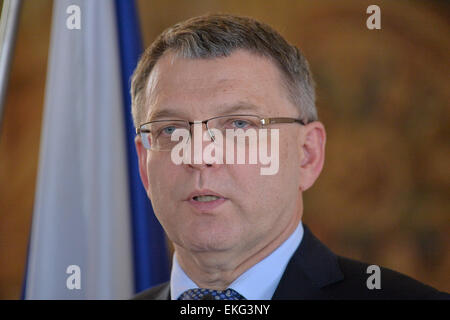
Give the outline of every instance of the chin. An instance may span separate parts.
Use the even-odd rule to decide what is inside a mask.
[[[227,228],[218,228],[202,229],[200,228],[187,235],[185,243],[188,247],[189,250],[198,251],[224,251],[232,248],[238,243],[241,236],[234,230]]]

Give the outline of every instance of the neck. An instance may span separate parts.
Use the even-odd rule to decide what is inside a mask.
[[[236,255],[233,250],[216,252],[201,253],[191,252],[175,244],[174,245],[178,262],[187,275],[201,288],[206,288],[216,290],[225,290],[236,279],[242,274],[260,261],[267,257],[280,246],[283,242],[287,240],[297,227],[302,215],[302,206],[301,202],[297,212],[298,213],[294,214],[286,226],[277,236],[267,243],[264,243],[259,246],[255,246],[252,251],[247,251],[242,255]]]

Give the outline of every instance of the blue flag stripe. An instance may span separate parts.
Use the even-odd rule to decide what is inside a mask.
[[[133,235],[135,292],[139,292],[147,288],[169,280],[169,265],[168,252],[163,229],[155,217],[151,204],[142,185],[139,174],[137,155],[134,145],[135,132],[131,114],[130,79],[142,50],[141,38],[135,1],[123,0],[115,0],[118,26],[122,75],[122,85],[126,124],[128,163]]]

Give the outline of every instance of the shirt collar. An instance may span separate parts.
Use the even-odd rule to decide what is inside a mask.
[[[300,222],[295,230],[281,245],[265,258],[246,271],[228,286],[233,289],[249,300],[270,300],[274,293],[289,261],[300,244],[303,237],[303,224]],[[172,267],[170,285],[171,299],[175,300],[185,291],[189,289],[199,288],[186,274],[177,261],[176,253],[174,253]]]

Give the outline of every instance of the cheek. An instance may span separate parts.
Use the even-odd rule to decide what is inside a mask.
[[[170,157],[167,159],[160,155],[156,155],[147,162],[149,184],[148,195],[152,203],[153,210],[158,220],[168,234],[170,239],[174,239],[172,234],[173,230],[177,230],[177,224],[179,221],[177,218],[177,212],[181,212],[179,206],[180,202],[176,199],[181,199],[183,192],[183,183],[179,182],[184,180],[180,176],[181,167],[171,164]]]
[[[282,181],[280,176],[281,172],[274,175],[262,175],[260,170],[261,166],[257,165],[235,165],[229,169],[230,179],[230,183],[229,190],[233,190],[233,193],[238,200],[234,203],[238,208],[238,212],[244,213],[242,218],[250,220],[253,223],[259,223],[267,213],[270,215],[273,208],[273,204],[281,201],[280,196],[280,192],[282,192]]]
[[[273,175],[260,175],[259,172],[255,175],[255,181],[254,186],[259,189],[260,199],[264,202],[266,206],[272,206],[272,209],[282,206],[296,198],[300,184],[299,179],[300,166],[299,163],[299,152],[294,141],[290,140],[291,137],[283,138],[280,134],[279,153],[279,170]]]
[[[282,179],[287,182],[291,182],[299,177],[301,159],[300,158],[301,153],[293,135],[288,135],[290,136],[283,137],[283,140],[280,135],[280,145],[279,149],[280,159],[280,170],[279,174],[282,175]]]
[[[298,176],[299,178],[300,161],[299,157],[300,153],[292,136],[283,137],[281,129],[278,150],[278,157],[279,169],[274,175],[265,175],[261,174],[261,168],[267,168],[274,165],[275,159],[271,156],[272,163],[263,165],[236,165],[230,166],[230,172],[233,177],[232,181],[237,186],[236,190],[241,190],[243,194],[249,203],[265,203],[272,201],[276,198],[282,201],[280,194],[291,190],[295,193],[299,184]],[[269,150],[272,148],[269,146]]]
[[[159,207],[162,203],[171,204],[170,198],[173,196],[174,188],[177,183],[177,168],[165,155],[160,152],[154,152],[147,160],[149,188],[148,193],[154,207]]]

